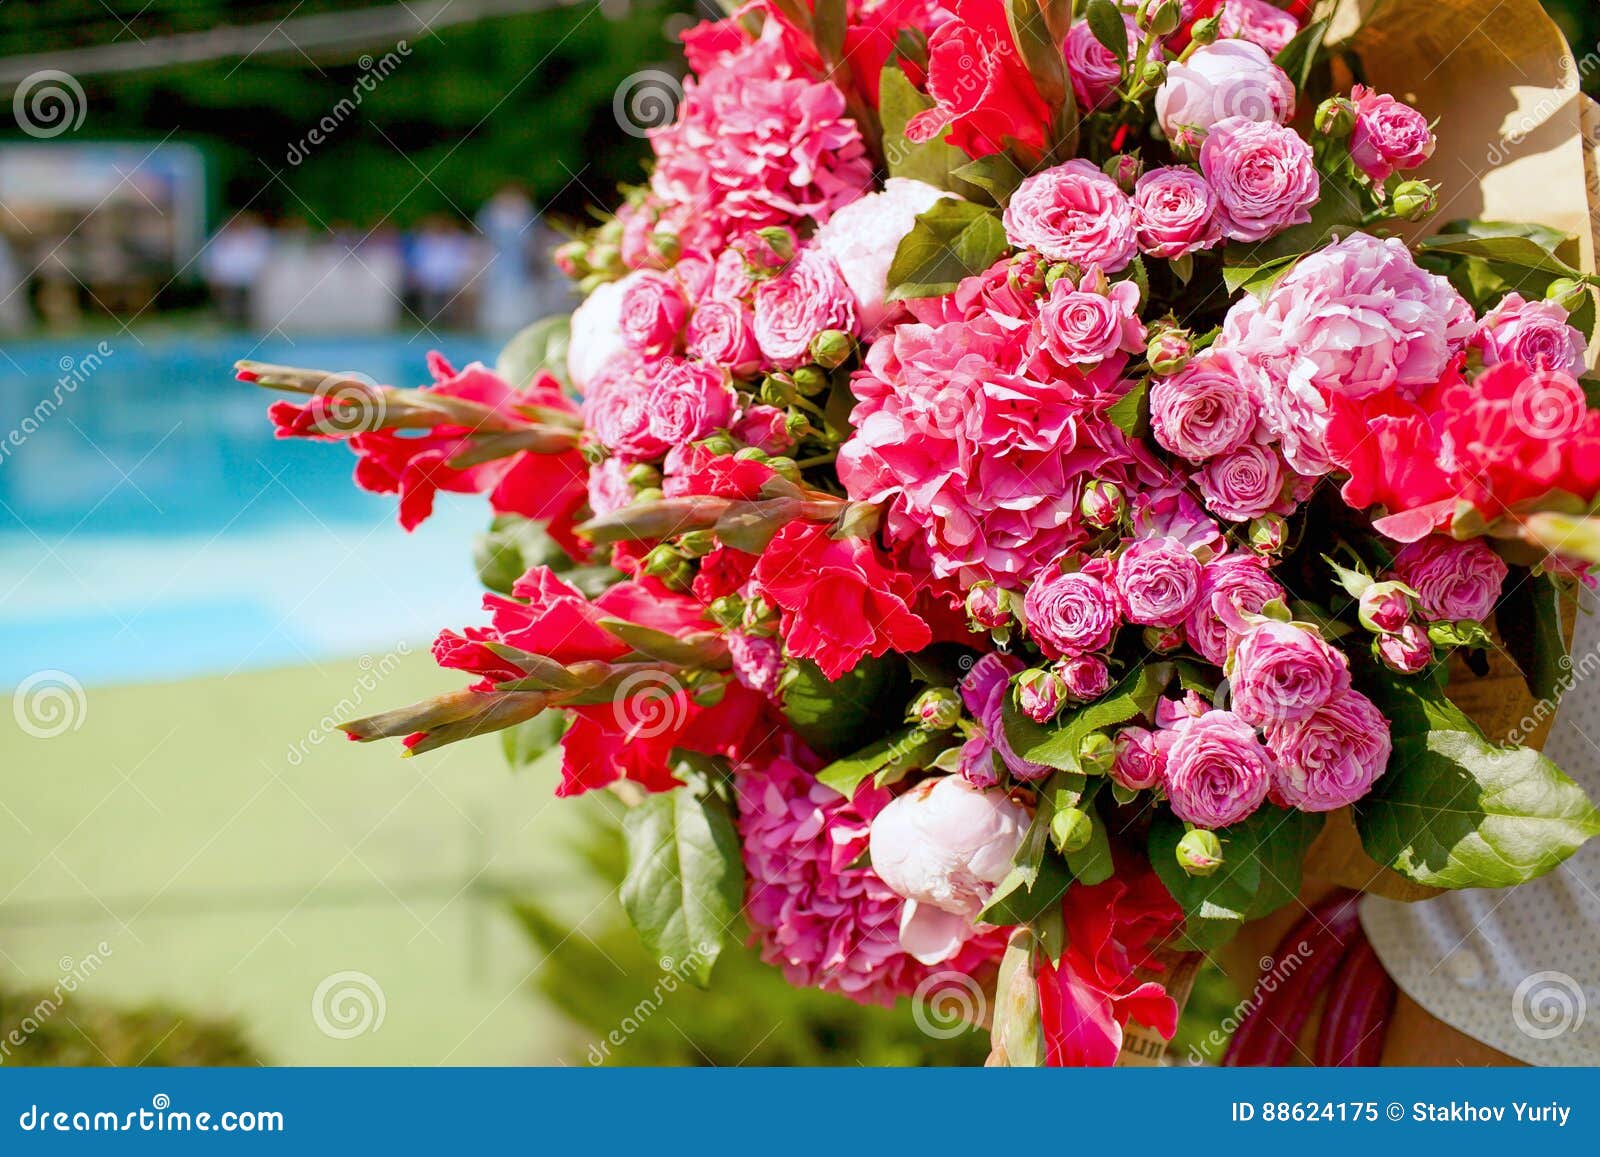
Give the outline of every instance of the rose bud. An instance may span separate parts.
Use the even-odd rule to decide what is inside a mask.
[[[741,624],[744,612],[744,600],[736,595],[726,595],[713,600],[708,609],[709,617],[718,624],[726,628],[736,628]]]
[[[1356,109],[1354,103],[1346,97],[1339,96],[1326,99],[1316,111],[1314,124],[1317,132],[1325,136],[1336,138],[1348,137],[1354,128],[1356,120]]]
[[[1175,855],[1180,868],[1189,875],[1203,877],[1213,875],[1224,863],[1221,842],[1214,832],[1201,828],[1194,828],[1187,832],[1178,843]]]
[[[815,398],[831,387],[831,378],[816,366],[807,365],[797,368],[791,376],[794,387],[804,397]],[[842,331],[827,331],[836,334]],[[819,339],[826,335],[819,335]]]
[[[929,966],[949,959],[973,933],[973,923],[999,883],[1008,874],[1031,821],[1029,812],[999,791],[977,789],[961,777],[952,775],[925,780],[892,801],[872,820],[869,847],[874,872],[889,889],[906,899],[900,922],[900,947]]]
[[[668,264],[675,262],[681,254],[681,242],[677,235],[669,230],[659,228],[651,233],[650,241],[652,249]]]
[[[776,633],[780,617],[779,611],[763,597],[757,596],[745,602],[742,626],[746,633],[766,636],[770,636]]]
[[[662,478],[660,470],[655,467],[645,463],[638,463],[629,468],[626,477],[628,484],[638,489],[656,488],[661,486]]]
[[[1143,634],[1144,643],[1150,650],[1161,653],[1166,653],[1176,650],[1184,645],[1186,635],[1182,626],[1166,627],[1152,627],[1146,628]]]
[[[1094,479],[1087,486],[1080,504],[1080,510],[1085,520],[1096,529],[1105,530],[1119,524],[1127,512],[1127,503],[1123,491],[1117,484]]]
[[[1374,643],[1375,651],[1382,662],[1392,670],[1405,675],[1417,674],[1428,667],[1434,659],[1434,646],[1425,629],[1415,622],[1408,622],[1396,633],[1380,636]]]
[[[588,245],[582,240],[574,240],[561,244],[554,252],[553,259],[558,269],[565,276],[573,278],[580,277],[590,272],[587,262]]]
[[[1137,15],[1138,27],[1156,37],[1165,37],[1175,31],[1181,21],[1183,5],[1177,0],[1148,0],[1140,8]]]
[[[688,560],[673,546],[663,543],[652,549],[646,556],[642,568],[644,573],[658,579],[670,590],[681,592],[689,590],[693,579],[693,570]]]
[[[1123,727],[1114,740],[1114,759],[1109,775],[1114,782],[1129,790],[1143,790],[1155,787],[1160,782],[1165,756],[1152,732],[1143,727]]]
[[[1095,731],[1086,736],[1080,744],[1078,752],[1078,761],[1084,774],[1100,775],[1109,773],[1116,756],[1115,747],[1111,738],[1103,732]]]
[[[1118,154],[1107,161],[1102,170],[1126,192],[1131,195],[1144,169],[1143,161],[1139,156],[1128,154]]]
[[[1437,210],[1438,204],[1437,193],[1433,186],[1424,181],[1408,180],[1399,185],[1394,192],[1393,207],[1397,217],[1405,221],[1418,222],[1430,216]]]
[[[833,369],[844,363],[853,353],[854,343],[848,334],[841,330],[831,329],[820,332],[813,340],[810,347],[811,355],[816,364],[826,369]]]
[[[1152,336],[1147,349],[1147,357],[1152,371],[1163,377],[1176,374],[1188,366],[1193,354],[1193,346],[1190,334],[1182,329],[1165,329]]]
[[[945,731],[955,726],[962,714],[962,704],[959,694],[951,688],[930,687],[914,700],[907,712],[907,721],[915,724],[926,731]]]
[[[683,534],[676,540],[676,549],[689,559],[703,558],[719,547],[717,538],[711,530],[700,529]]]
[[[1018,705],[1023,712],[1036,723],[1046,723],[1058,713],[1066,701],[1069,693],[1067,682],[1054,671],[1043,669],[1032,669],[1022,673],[1018,681]]]
[[[1411,603],[1407,588],[1401,583],[1390,581],[1374,583],[1361,594],[1359,602],[1359,617],[1363,626],[1375,633],[1390,634],[1400,631],[1411,619]]]
[[[1591,292],[1588,287],[1577,281],[1565,278],[1561,278],[1552,282],[1547,289],[1545,300],[1557,304],[1570,314],[1576,312],[1590,300]]]
[[[1141,68],[1139,78],[1141,84],[1145,87],[1151,89],[1158,89],[1165,80],[1168,74],[1168,67],[1166,63],[1160,60],[1148,59]]]
[[[1252,547],[1258,554],[1273,555],[1282,550],[1287,540],[1287,523],[1280,515],[1267,514],[1252,521],[1249,528],[1249,540]]]
[[[1098,699],[1106,693],[1111,683],[1109,668],[1104,660],[1095,655],[1083,655],[1064,660],[1056,665],[1056,669],[1064,683],[1068,694],[1078,702],[1088,702]]]
[[[1071,855],[1086,848],[1092,839],[1094,827],[1092,818],[1082,809],[1072,807],[1059,810],[1051,819],[1051,837],[1057,848],[1065,855]]]
[[[1221,15],[1216,15],[1196,22],[1191,29],[1191,42],[1196,45],[1204,47],[1215,43],[1220,33]]]
[[[965,607],[970,620],[979,630],[997,630],[1009,625],[1012,618],[1009,593],[986,580],[979,580],[968,592]]]

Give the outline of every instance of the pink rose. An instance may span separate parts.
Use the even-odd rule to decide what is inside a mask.
[[[678,282],[669,274],[641,269],[624,278],[620,323],[623,337],[629,348],[645,356],[658,356],[673,352],[683,331],[688,307]]]
[[[1080,655],[1065,660],[1057,665],[1057,670],[1071,696],[1080,702],[1088,702],[1098,699],[1109,690],[1111,681],[1109,666],[1104,659],[1096,655]]]
[[[604,372],[591,381],[582,408],[585,426],[606,449],[625,458],[638,461],[658,458],[670,448],[651,431],[650,391],[644,377],[654,369],[638,363],[636,355],[630,355],[634,362],[613,361]]]
[[[769,698],[775,697],[784,665],[782,651],[776,640],[735,631],[727,632],[726,638],[734,674],[741,685]]]
[[[1123,13],[1129,54],[1127,60],[1121,61],[1099,41],[1086,21],[1075,22],[1069,31],[1062,46],[1073,90],[1080,109],[1086,113],[1100,107],[1121,82],[1124,68],[1136,55],[1141,36],[1134,17]]]
[[[1161,780],[1165,764],[1165,756],[1153,733],[1141,727],[1127,727],[1118,732],[1114,740],[1114,761],[1109,773],[1112,781],[1129,790],[1145,790],[1156,786]]]
[[[1202,172],[1218,198],[1218,212],[1224,235],[1233,240],[1256,242],[1311,220],[1310,209],[1320,197],[1320,183],[1311,146],[1292,129],[1269,122],[1258,122],[1245,117],[1235,117],[1214,124],[1199,154]]]
[[[1154,257],[1169,259],[1212,248],[1222,239],[1221,224],[1217,217],[1217,198],[1203,177],[1192,169],[1180,165],[1151,170],[1138,180],[1133,199],[1138,245],[1143,252]]]
[[[757,448],[770,455],[780,455],[788,453],[794,446],[794,439],[788,431],[786,413],[774,406],[758,404],[748,407],[731,429],[732,435],[739,441]]]
[[[662,360],[652,371],[649,397],[650,413],[649,432],[667,448],[697,440],[730,425],[738,398],[721,369],[700,361],[673,358]]]
[[[1061,574],[1053,571],[1035,581],[1029,588],[1024,600],[1024,612],[1030,633],[1047,655],[1057,658],[1103,649],[1109,645],[1119,623],[1120,615],[1115,592],[1100,579],[1084,573]]]
[[[1270,621],[1259,624],[1236,643],[1229,665],[1233,711],[1252,726],[1264,727],[1272,723],[1303,718],[1351,685],[1346,656],[1309,631],[1289,623]]]
[[[1425,670],[1434,660],[1434,646],[1425,629],[1415,622],[1405,622],[1395,632],[1383,635],[1376,640],[1375,647],[1380,660],[1388,667],[1400,674],[1413,675]]]
[[[1116,562],[1116,583],[1129,621],[1146,626],[1173,627],[1182,623],[1198,597],[1201,565],[1179,540],[1169,537],[1141,539],[1131,544]]]
[[[1246,40],[1262,48],[1268,55],[1275,57],[1293,40],[1300,30],[1299,22],[1293,15],[1266,0],[1227,0],[1222,16],[1219,30],[1221,38]]]
[[[1144,348],[1145,329],[1138,317],[1140,290],[1132,281],[1123,281],[1106,287],[1099,269],[1092,269],[1082,277],[1081,288],[1075,288],[1066,276],[1057,280],[1041,309],[1037,325],[1042,337],[1041,346],[1061,365],[1097,364],[1121,353],[1134,353]]]
[[[721,252],[716,259],[710,292],[711,296],[726,301],[748,301],[757,283],[751,276],[745,256],[737,246],[730,245]]]
[[[953,195],[920,181],[893,176],[886,181],[883,191],[866,195],[835,213],[815,234],[815,244],[832,259],[855,299],[863,333],[871,334],[891,316],[894,306],[885,302],[888,271],[900,241],[912,230],[918,215],[930,208],[939,200]]]
[[[1359,621],[1370,630],[1381,633],[1397,633],[1411,621],[1411,600],[1403,588],[1403,584],[1392,582],[1377,582],[1364,589],[1358,600]]]
[[[1267,732],[1267,742],[1276,760],[1275,788],[1284,801],[1301,811],[1319,812],[1334,810],[1362,799],[1386,768],[1392,750],[1389,723],[1371,701],[1359,693],[1348,689],[1300,720],[1276,722]]]
[[[1210,663],[1220,666],[1226,662],[1231,645],[1248,628],[1240,613],[1258,614],[1268,602],[1284,599],[1285,591],[1270,574],[1264,561],[1251,554],[1228,554],[1215,559],[1205,565],[1202,572],[1199,595],[1186,620],[1185,626],[1190,645]]]
[[[784,272],[760,285],[755,292],[755,336],[761,351],[773,365],[789,370],[810,361],[810,344],[824,330],[840,330],[855,336],[858,331],[855,301],[832,259],[814,245],[802,248]]]
[[[1481,539],[1458,541],[1445,535],[1433,535],[1402,547],[1395,559],[1395,570],[1401,580],[1417,592],[1420,611],[1430,621],[1481,621],[1489,617],[1499,599],[1508,571],[1506,563]]]
[[[1283,501],[1285,473],[1281,458],[1275,450],[1255,443],[1247,443],[1226,454],[1212,459],[1194,476],[1209,509],[1224,519],[1237,522],[1245,522],[1275,510]]]
[[[1491,367],[1504,362],[1519,362],[1544,371],[1559,371],[1581,378],[1587,370],[1587,342],[1582,333],[1569,324],[1569,313],[1560,304],[1550,301],[1528,302],[1518,293],[1510,293],[1483,319],[1470,344],[1482,353],[1484,364]]]
[[[1032,250],[1053,261],[1067,261],[1086,269],[1097,264],[1108,273],[1118,273],[1130,263],[1137,250],[1134,236],[1132,203],[1115,182],[1087,160],[1075,159],[1026,178],[1014,192],[1003,217],[1006,236],[1017,248]]]
[[[1151,429],[1158,443],[1171,452],[1196,463],[1233,451],[1246,442],[1256,428],[1261,382],[1260,375],[1243,359],[1229,353],[1208,351],[1175,375],[1157,380],[1150,390]]]
[[[1234,118],[1281,125],[1294,118],[1295,89],[1292,81],[1261,47],[1244,40],[1228,39],[1197,49],[1186,62],[1172,63],[1155,99],[1157,117],[1169,140],[1178,141],[1211,132],[1218,123]]]
[[[750,311],[740,304],[713,298],[702,302],[694,312],[687,331],[686,350],[690,355],[712,364],[724,367],[734,376],[747,377],[754,374],[760,367],[760,353],[754,334],[754,318]]]
[[[596,516],[603,516],[630,505],[634,497],[634,491],[627,478],[629,467],[622,459],[611,457],[590,469],[587,482],[587,491],[590,508]]]
[[[1351,94],[1356,107],[1356,122],[1350,138],[1351,158],[1373,181],[1382,182],[1398,171],[1407,171],[1419,167],[1433,155],[1436,142],[1427,120],[1422,114],[1390,95],[1377,93],[1358,84]]]
[[[1181,820],[1209,829],[1224,828],[1253,814],[1265,800],[1273,779],[1272,759],[1257,738],[1254,729],[1232,711],[1213,710],[1196,718],[1182,720],[1174,727],[1167,747],[1163,781],[1174,814]]]

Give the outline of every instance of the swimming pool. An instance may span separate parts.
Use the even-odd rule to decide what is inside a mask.
[[[0,341],[0,687],[14,686],[40,670],[64,671],[83,684],[164,679],[381,653],[428,639],[440,626],[471,620],[481,594],[470,561],[470,537],[488,518],[482,502],[442,494],[436,515],[410,536],[397,526],[394,497],[362,494],[349,481],[354,457],[344,447],[275,439],[265,415],[270,393],[233,381],[231,363],[240,356],[338,371],[358,370],[386,383],[409,386],[426,380],[424,339],[396,337],[257,339],[243,335],[140,334],[69,340]],[[452,361],[493,360],[488,341],[460,336],[440,343]]]

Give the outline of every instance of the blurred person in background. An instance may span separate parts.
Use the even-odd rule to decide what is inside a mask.
[[[28,324],[27,287],[24,272],[4,234],[0,232],[0,334],[16,334],[26,329]]]
[[[436,215],[425,219],[413,239],[411,249],[411,279],[416,289],[421,319],[428,326],[441,325],[447,327],[458,324],[467,305],[467,289],[480,268],[478,253],[472,237],[447,215]]]
[[[202,273],[223,320],[234,327],[248,325],[252,316],[252,298],[256,287],[272,256],[273,240],[271,232],[256,214],[243,211],[230,220],[213,237],[202,253]]]
[[[520,185],[507,183],[488,200],[478,214],[475,223],[488,249],[487,263],[479,283],[480,294],[478,314],[478,327],[491,334],[507,337],[539,316],[536,229],[538,215],[534,205]]]

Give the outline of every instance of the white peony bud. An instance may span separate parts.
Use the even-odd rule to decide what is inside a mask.
[[[864,332],[869,336],[890,313],[891,306],[885,302],[888,270],[900,242],[913,228],[916,217],[942,198],[954,195],[911,178],[888,178],[883,192],[867,194],[834,213],[815,235],[816,244],[834,261],[857,302],[858,313]]]
[[[621,328],[621,318],[623,297],[630,282],[624,279],[599,285],[571,315],[568,354],[568,378],[579,393],[585,393],[590,382],[612,357],[626,350]]]

